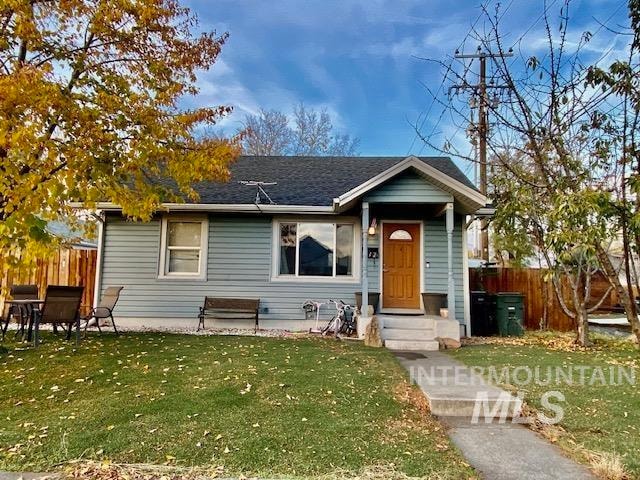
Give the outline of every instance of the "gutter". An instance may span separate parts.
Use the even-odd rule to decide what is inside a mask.
[[[170,212],[223,212],[246,213],[281,213],[332,214],[337,213],[333,206],[319,206],[263,204],[203,204],[163,203],[160,210]],[[110,202],[99,202],[96,206],[97,209],[104,212],[117,212],[122,210],[121,206]],[[70,205],[74,208],[87,208],[83,203],[75,202]]]
[[[485,206],[485,207],[478,209],[474,214],[470,216],[469,220],[464,224],[463,229],[467,230],[472,223],[476,220],[482,218],[487,218],[489,219],[495,215],[496,208],[491,206]]]

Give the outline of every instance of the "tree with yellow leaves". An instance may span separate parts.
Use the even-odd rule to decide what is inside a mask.
[[[0,5],[0,254],[5,261],[14,257],[16,252],[34,251],[49,241],[46,231],[47,221],[59,218],[72,218],[70,202],[84,202],[89,208],[98,201],[109,201],[121,205],[126,216],[142,220],[149,219],[163,201],[197,197],[191,184],[204,180],[225,180],[228,175],[227,165],[239,155],[239,139],[209,138],[202,134],[204,127],[214,124],[231,111],[229,106],[183,110],[178,103],[182,97],[197,94],[196,73],[214,65],[228,34],[196,33],[197,17],[176,0],[1,0]],[[170,182],[153,182],[157,178],[169,178]]]

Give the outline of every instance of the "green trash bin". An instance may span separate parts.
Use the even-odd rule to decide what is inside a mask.
[[[522,336],[524,333],[524,295],[516,292],[501,292],[496,295],[496,313],[498,329],[500,336]]]

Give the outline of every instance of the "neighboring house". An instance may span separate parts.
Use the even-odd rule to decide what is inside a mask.
[[[95,238],[87,238],[84,233],[73,229],[69,224],[63,221],[50,221],[47,225],[47,229],[48,233],[62,240],[65,245],[73,249],[86,249],[93,250],[97,248],[97,243]]]
[[[232,177],[228,183],[203,183],[195,186],[201,197],[198,203],[170,204],[149,223],[131,222],[123,218],[116,204],[99,204],[105,219],[100,236],[97,287],[98,292],[113,284],[125,286],[114,313],[125,323],[196,326],[198,310],[205,295],[221,297],[259,298],[261,302],[260,323],[262,328],[304,329],[310,326],[301,307],[306,299],[341,299],[353,305],[356,292],[380,292],[380,312],[417,313],[422,307],[421,291],[448,294],[450,320],[455,320],[455,330],[469,323],[467,259],[465,229],[467,217],[485,209],[487,201],[449,158],[418,157],[241,157],[231,167]],[[261,189],[244,181],[266,182]],[[363,309],[362,326],[366,323],[368,309]]]

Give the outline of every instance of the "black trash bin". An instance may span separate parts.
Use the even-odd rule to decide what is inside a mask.
[[[498,325],[498,331],[501,336],[522,336],[524,333],[524,295],[516,292],[502,292],[497,294],[496,299],[496,314]]]
[[[494,336],[498,334],[498,326],[496,316],[496,295],[481,291],[471,291],[471,336]]]

